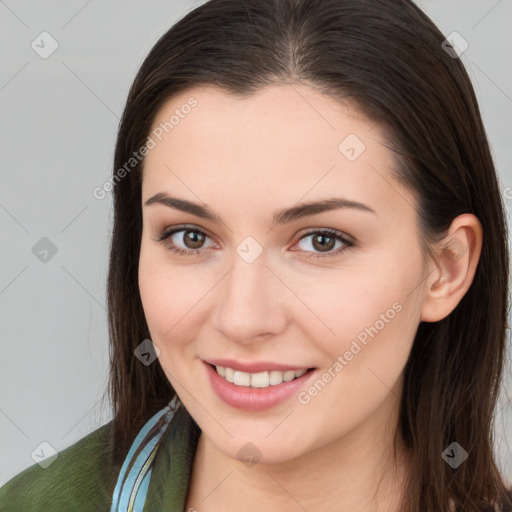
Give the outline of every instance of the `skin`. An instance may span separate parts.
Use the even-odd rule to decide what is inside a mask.
[[[408,458],[399,440],[398,460],[391,456],[404,369],[419,322],[441,320],[455,308],[471,284],[481,250],[482,232],[478,219],[468,213],[454,219],[443,246],[436,247],[436,260],[426,260],[421,251],[414,195],[393,179],[390,171],[396,164],[393,152],[384,146],[384,132],[349,104],[342,104],[304,84],[275,84],[242,99],[213,86],[191,88],[168,100],[155,119],[155,128],[192,96],[199,102],[147,155],[143,169],[142,202],[161,192],[209,206],[224,222],[218,223],[159,204],[144,206],[139,273],[140,294],[152,339],[160,350],[159,361],[175,391],[202,431],[194,461],[187,511],[244,511],[397,510]],[[217,397],[209,383],[201,359],[224,357],[242,361],[271,361],[315,368],[322,375],[365,328],[373,325],[396,303],[402,308],[308,404],[300,404],[296,396],[268,410],[255,412],[232,408]],[[337,209],[272,227],[273,212],[304,202],[340,196],[370,206],[376,213],[350,208]],[[181,256],[169,251],[170,244],[196,253],[202,244],[192,245],[181,231],[163,243],[155,240],[162,230],[185,223],[207,234],[201,255]],[[325,254],[315,240],[314,229],[337,229],[355,244],[336,254],[345,244],[331,241]],[[367,147],[355,161],[349,161],[337,147],[350,134],[355,134]],[[249,235],[264,249],[260,256],[250,264],[237,254],[236,247]],[[258,448],[261,458],[249,467],[236,454],[248,441]]]

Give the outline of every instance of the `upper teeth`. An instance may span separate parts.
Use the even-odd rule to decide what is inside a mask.
[[[305,374],[307,370],[303,369],[295,371],[267,371],[256,373],[249,373],[235,370],[231,368],[219,366],[215,366],[218,374],[226,379],[227,381],[239,386],[263,388],[267,387],[271,385],[276,385],[280,384],[284,381],[290,381]]]

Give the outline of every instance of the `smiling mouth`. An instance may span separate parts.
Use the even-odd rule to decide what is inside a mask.
[[[267,388],[272,386],[276,386],[285,382],[289,382],[300,377],[306,373],[313,370],[314,368],[295,370],[280,371],[276,370],[251,373],[235,370],[231,368],[210,364],[215,370],[218,375],[227,381],[237,386],[243,387],[260,388]]]

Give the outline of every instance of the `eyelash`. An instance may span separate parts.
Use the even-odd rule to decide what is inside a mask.
[[[332,252],[323,254],[310,251],[304,251],[311,254],[304,257],[309,258],[320,258],[336,256],[350,249],[354,246],[354,243],[343,236],[341,232],[331,229],[323,228],[325,229],[312,230],[302,234],[301,236],[294,241],[294,245],[305,238],[312,235],[318,234],[327,235],[344,244],[344,247],[338,249]],[[183,231],[191,231],[205,236],[206,237],[211,238],[203,231],[193,226],[180,226],[169,229],[163,230],[155,239],[157,242],[162,243],[173,235]],[[170,244],[167,250],[182,256],[200,256],[204,249],[192,250],[185,250]]]

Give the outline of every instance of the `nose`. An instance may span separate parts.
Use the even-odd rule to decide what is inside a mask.
[[[255,341],[261,341],[277,335],[284,330],[287,322],[286,312],[282,302],[286,299],[285,295],[286,289],[267,266],[268,263],[264,252],[254,261],[250,264],[237,254],[234,254],[232,267],[221,283],[217,294],[214,319],[217,330],[228,339],[243,344],[249,344]]]

